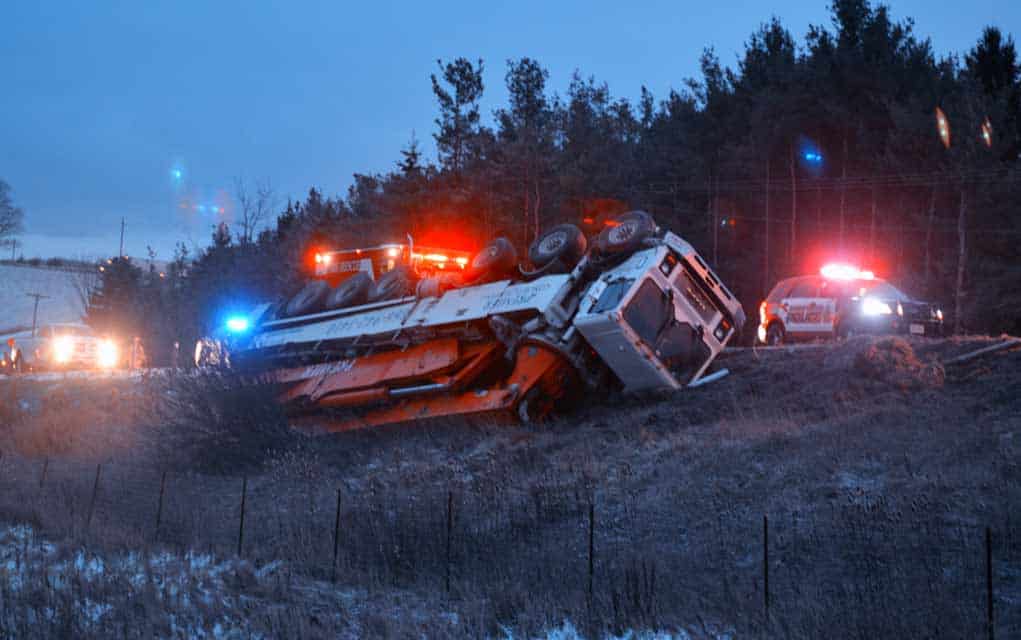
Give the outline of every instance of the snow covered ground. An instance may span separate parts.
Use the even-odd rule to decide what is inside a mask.
[[[41,537],[27,524],[0,526],[0,633],[15,632],[26,625],[45,638],[70,630],[75,637],[107,637],[111,633],[154,631],[154,636],[186,639],[271,638],[275,632],[260,630],[253,617],[308,599],[297,608],[317,622],[311,637],[370,638],[374,633],[358,621],[363,610],[377,606],[388,616],[415,618],[440,617],[454,633],[460,623],[456,614],[415,610],[415,603],[400,598],[392,600],[322,582],[296,579],[279,560],[258,566],[244,559],[195,552],[175,553],[164,550],[103,552],[55,544]],[[492,640],[582,640],[586,638],[569,619],[540,635],[525,638],[506,628]],[[683,631],[673,633],[629,630],[619,635],[605,635],[602,640],[691,640],[692,636]],[[730,633],[712,633],[707,637],[729,639]],[[436,637],[426,631],[421,637]]]
[[[36,293],[49,297],[40,299],[38,309],[38,324],[69,322],[79,322],[84,312],[84,304],[76,286],[76,274],[62,269],[6,264],[0,266],[0,336],[18,329],[31,327],[35,300],[27,294]]]

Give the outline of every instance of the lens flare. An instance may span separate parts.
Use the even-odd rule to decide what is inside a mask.
[[[940,107],[936,107],[935,111],[937,124],[938,133],[941,141],[945,148],[949,149],[951,142],[951,134],[949,122],[944,112]]]

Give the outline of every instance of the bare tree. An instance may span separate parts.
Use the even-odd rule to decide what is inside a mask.
[[[240,244],[245,245],[253,242],[259,229],[271,214],[276,202],[275,193],[268,178],[254,182],[254,194],[250,189],[243,177],[234,177],[234,183],[235,198],[238,204],[240,232],[238,239]]]
[[[15,206],[10,195],[11,187],[0,178],[0,246],[17,247],[15,237],[23,231],[23,212],[19,207]]]

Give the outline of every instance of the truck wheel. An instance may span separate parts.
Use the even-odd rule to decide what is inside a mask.
[[[326,309],[339,309],[364,304],[367,300],[373,284],[373,280],[367,273],[360,271],[337,285],[327,296],[325,304]]]
[[[325,281],[321,280],[314,280],[307,283],[304,288],[292,297],[285,307],[285,312],[286,316],[291,317],[310,314],[321,310],[328,294],[330,290],[329,284]]]
[[[630,253],[641,248],[645,240],[655,234],[657,226],[652,217],[646,212],[636,210],[621,215],[608,222],[608,226],[602,230],[597,238],[597,246],[602,253]]]
[[[536,239],[529,248],[529,259],[536,268],[541,268],[558,259],[566,268],[572,268],[583,256],[587,249],[587,239],[581,230],[573,224],[562,224],[553,228]]]
[[[471,263],[468,276],[468,280],[478,280],[483,278],[494,280],[506,275],[516,269],[518,260],[516,251],[512,243],[507,238],[501,237],[493,240],[480,251],[473,259]]]
[[[783,327],[779,322],[775,322],[768,327],[766,337],[766,345],[771,346],[777,346],[783,344],[785,341],[785,332]]]
[[[516,408],[516,413],[520,422],[524,424],[533,424],[542,421],[548,414],[550,410],[550,403],[548,398],[544,398],[542,393],[538,387],[533,387],[518,404]]]
[[[414,290],[412,274],[408,268],[399,266],[383,274],[370,290],[368,297],[368,302],[376,302],[411,296]]]
[[[841,322],[838,324],[835,332],[838,339],[846,340],[855,336],[859,333],[854,326],[852,322],[848,321],[849,322]]]

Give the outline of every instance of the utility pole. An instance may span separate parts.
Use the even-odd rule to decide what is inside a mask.
[[[719,270],[718,256],[719,234],[720,223],[719,218],[719,172],[715,177],[715,187],[713,195],[713,268]]]
[[[770,288],[770,207],[770,159],[767,152],[765,168],[766,169],[765,188],[765,230],[764,234],[765,238],[764,250],[763,291],[768,292]]]
[[[120,243],[119,247],[118,258],[123,258],[124,254],[124,240],[125,224],[125,220],[122,216],[120,231]]]
[[[37,313],[40,299],[47,299],[50,297],[42,294],[32,292],[34,293],[27,293],[28,296],[34,298],[34,303],[32,327],[32,337],[35,337],[37,325]]]

